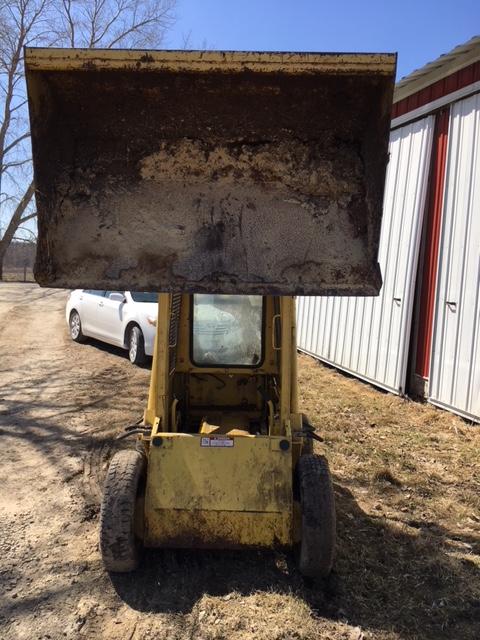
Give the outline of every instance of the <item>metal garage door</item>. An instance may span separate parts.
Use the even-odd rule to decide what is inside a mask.
[[[440,246],[439,265],[429,389],[430,401],[480,422],[480,177],[480,93],[452,105],[447,161],[443,218]]]
[[[298,345],[300,349],[340,368],[396,393],[402,393],[404,389],[414,290],[414,281],[417,265],[423,214],[427,187],[434,118],[428,117],[393,131],[390,138],[390,159],[387,172],[379,256],[384,283],[380,295],[374,298],[350,297],[299,297],[298,302]]]

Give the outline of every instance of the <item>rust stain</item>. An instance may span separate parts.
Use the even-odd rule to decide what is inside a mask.
[[[145,54],[141,56],[139,60],[143,63],[152,63],[155,61],[153,56],[151,54],[145,53]]]
[[[293,543],[293,523],[290,504],[289,513],[237,512],[217,512],[194,509],[188,511],[178,510],[173,513],[166,510],[156,510],[146,515],[145,528],[145,543],[147,547],[216,549],[269,548],[287,548]]]

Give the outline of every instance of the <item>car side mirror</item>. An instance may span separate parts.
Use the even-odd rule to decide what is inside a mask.
[[[122,303],[126,301],[125,297],[122,293],[118,292],[111,292],[108,297],[110,300],[117,301]]]

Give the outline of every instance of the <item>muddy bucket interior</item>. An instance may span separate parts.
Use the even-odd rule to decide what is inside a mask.
[[[377,256],[396,56],[389,54],[275,54],[271,53],[26,49],[26,64],[39,230],[35,276],[43,286],[92,289],[230,293],[375,295],[381,284]]]

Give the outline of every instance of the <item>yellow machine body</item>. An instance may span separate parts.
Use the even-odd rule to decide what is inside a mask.
[[[149,451],[147,488],[145,498],[145,516],[144,542],[146,546],[201,548],[231,548],[249,546],[271,547],[277,545],[287,546],[292,544],[292,451],[283,451],[280,446],[281,437],[245,435],[222,436],[195,434],[167,434],[161,435],[160,446],[152,446]],[[154,441],[158,442],[159,436],[154,436]]]
[[[298,520],[295,516],[293,493],[293,470],[302,447],[301,420],[297,407],[295,322],[294,301],[291,297],[264,297],[262,319],[262,359],[258,366],[227,367],[199,366],[192,361],[192,314],[193,296],[160,294],[156,339],[149,399],[144,421],[152,427],[151,434],[144,439],[148,452],[148,469],[143,509],[136,525],[145,545],[151,547],[222,548],[291,546],[298,535]],[[252,434],[252,423],[257,432]]]

